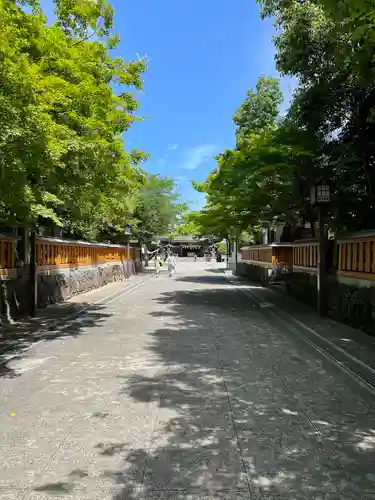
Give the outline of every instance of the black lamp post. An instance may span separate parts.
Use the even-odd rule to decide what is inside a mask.
[[[327,295],[327,238],[325,230],[325,209],[329,204],[331,200],[331,191],[330,182],[322,175],[314,184],[311,188],[311,205],[317,207],[318,217],[318,243],[319,247],[317,277],[317,304],[318,312],[321,317],[326,317],[328,306]]]

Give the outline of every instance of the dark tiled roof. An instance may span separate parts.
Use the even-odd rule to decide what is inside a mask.
[[[193,236],[180,236],[170,239],[166,236],[158,236],[153,239],[158,240],[164,241],[169,241],[172,243],[195,243],[195,244],[199,243],[204,240],[194,238]]]

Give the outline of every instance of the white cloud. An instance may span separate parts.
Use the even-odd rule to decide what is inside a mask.
[[[195,170],[208,159],[212,157],[217,149],[215,145],[209,144],[205,144],[207,145],[202,145],[191,149],[187,152],[185,160],[183,166],[184,169],[191,170]]]
[[[163,156],[159,159],[158,158],[157,164],[159,167],[163,167],[166,165],[168,157],[169,157],[169,152],[177,149],[178,148],[178,144],[171,144],[167,147],[166,151]]]

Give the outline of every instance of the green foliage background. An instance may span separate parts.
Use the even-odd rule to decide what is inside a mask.
[[[167,231],[175,222],[179,209],[173,181],[159,179],[141,170],[140,165],[149,155],[137,150],[127,152],[124,147],[124,135],[134,122],[141,119],[135,115],[138,108],[137,93],[143,88],[142,75],[148,63],[141,57],[128,62],[111,54],[120,39],[113,29],[114,11],[107,1],[55,0],[57,22],[49,26],[37,0],[22,1],[0,0],[0,220],[3,226],[26,225],[33,227],[61,226],[66,235],[80,238],[115,240],[120,238],[126,223],[132,222],[139,237],[145,232]],[[145,192],[149,200],[145,204]]]
[[[255,237],[260,226],[269,227],[279,221],[290,223],[295,229],[309,222],[314,233],[316,215],[310,205],[310,187],[322,174],[332,181],[332,198],[328,222],[333,230],[348,231],[374,228],[375,214],[375,89],[374,80],[375,34],[375,1],[345,0],[338,2],[331,0],[260,0],[262,16],[272,18],[277,29],[275,39],[277,68],[281,75],[296,77],[298,84],[288,111],[284,116],[280,116],[281,93],[278,79],[261,75],[255,89],[248,91],[245,99],[233,116],[236,127],[236,147],[217,156],[217,166],[203,184],[194,186],[206,195],[207,202],[200,214],[193,215],[200,223],[200,231],[222,235],[240,236],[244,230]]]

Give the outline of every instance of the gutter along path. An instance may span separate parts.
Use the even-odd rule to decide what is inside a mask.
[[[274,290],[272,286],[268,287],[248,283],[232,275],[230,271],[224,270],[225,275],[228,280],[260,307],[268,318],[273,318],[282,328],[286,328],[297,335],[329,358],[350,374],[358,378],[367,388],[375,394],[375,338],[361,331],[338,322],[331,318],[319,318],[314,310],[279,291]]]

